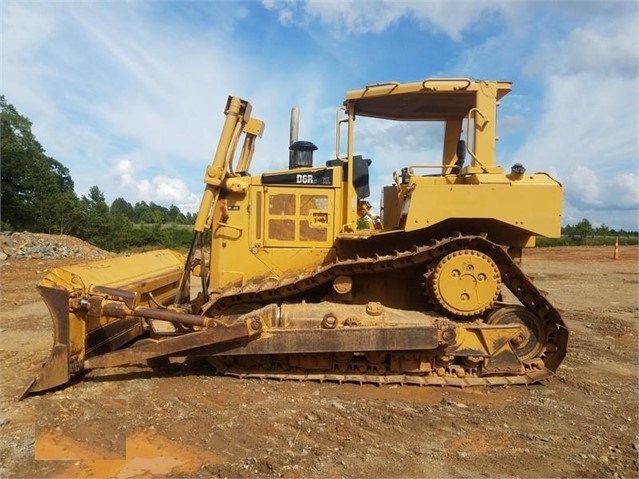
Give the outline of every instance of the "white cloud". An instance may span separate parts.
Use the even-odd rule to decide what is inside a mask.
[[[529,73],[536,74],[541,72],[546,74],[575,75],[583,73],[596,73],[607,77],[618,76],[635,78],[639,72],[639,55],[637,55],[637,45],[639,38],[636,11],[634,15],[617,16],[614,21],[609,19],[605,22],[595,22],[574,28],[563,40],[542,43],[537,53],[531,57],[526,68]]]
[[[167,177],[168,176],[159,175],[149,179],[144,179],[137,182],[137,189],[139,197],[143,198],[147,198],[151,201],[161,204],[191,203],[195,201],[196,195],[190,193],[184,182],[180,179]]]
[[[388,29],[402,19],[406,19],[414,21],[426,29],[442,32],[455,41],[461,41],[462,32],[481,18],[482,14],[489,12],[507,13],[514,8],[510,2],[479,2],[468,0],[456,1],[454,5],[441,1],[418,2],[412,1],[379,0],[359,1],[351,0],[338,2],[336,1],[310,0],[295,2],[288,0],[263,0],[265,8],[278,11],[279,21],[285,25],[294,24],[310,26],[316,19],[336,36],[371,33],[378,34]]]
[[[134,184],[133,169],[133,165],[131,161],[127,159],[122,159],[117,162],[114,169],[116,179],[120,183],[121,187],[128,187]]]
[[[566,190],[566,198],[569,203],[581,209],[596,210],[610,210],[614,209],[639,211],[639,173],[623,173],[608,177],[600,175],[595,171],[585,166],[578,166],[574,171],[566,175],[564,182]]]
[[[42,41],[50,36],[55,29],[55,25],[48,20],[46,12],[36,9],[32,9],[26,8],[21,4],[9,2],[3,2],[2,10],[3,14],[2,27],[2,35],[5,42],[8,38],[12,43],[12,47],[8,50],[15,55],[28,59],[33,48],[38,46]]]
[[[621,207],[625,207],[639,210],[639,173],[625,173],[616,176],[613,180],[613,186],[617,193],[615,196],[618,202],[617,204]]]
[[[564,185],[567,190],[567,199],[572,203],[591,208],[600,208],[604,205],[605,199],[603,195],[602,183],[601,179],[594,171],[587,167],[579,165],[572,171],[567,174],[564,181]]]
[[[173,204],[179,207],[182,212],[195,212],[199,204],[199,196],[189,191],[187,184],[182,179],[169,177],[165,175],[157,175],[150,178],[138,178],[136,175],[136,169],[132,161],[128,159],[119,159],[113,168],[114,177],[119,186],[118,191],[126,191],[129,195],[128,201],[134,203],[141,201],[152,202],[163,205],[168,205]]]

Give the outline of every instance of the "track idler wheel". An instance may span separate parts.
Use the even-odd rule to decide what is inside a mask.
[[[521,326],[521,334],[512,341],[513,348],[519,359],[523,362],[529,362],[541,355],[544,350],[545,341],[544,326],[543,321],[532,312],[524,307],[517,305],[509,305],[496,310],[490,314],[486,322],[487,324],[496,325],[511,325],[513,324]]]
[[[494,302],[498,298],[501,288],[501,278],[499,270],[494,261],[484,253],[474,250],[467,249],[452,252],[441,259],[437,264],[434,270],[427,277],[427,284],[434,300],[442,309],[458,316],[476,316],[491,308]]]

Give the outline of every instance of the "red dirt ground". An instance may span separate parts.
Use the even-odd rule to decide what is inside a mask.
[[[16,398],[39,369],[51,346],[50,319],[33,286],[47,270],[70,260],[7,260],[0,263],[0,360],[2,364],[0,407],[0,476],[14,478],[263,477],[638,477],[638,410],[639,266],[636,247],[621,247],[620,260],[612,260],[613,248],[542,248],[526,252],[523,269],[561,312],[572,333],[568,355],[555,377],[544,384],[525,387],[458,389],[242,380],[214,375],[209,368],[176,368],[158,374],[143,366],[89,372],[83,379],[63,389],[17,402]]]

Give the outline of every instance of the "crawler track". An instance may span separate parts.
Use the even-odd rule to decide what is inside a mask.
[[[559,313],[536,288],[500,246],[480,236],[460,236],[442,240],[426,246],[414,246],[409,251],[395,252],[391,254],[340,260],[304,273],[284,276],[277,280],[254,281],[243,286],[226,290],[207,307],[209,315],[237,305],[276,303],[289,297],[313,290],[332,281],[341,274],[355,277],[376,274],[418,266],[426,273],[441,258],[454,251],[468,249],[480,251],[490,257],[497,264],[504,285],[543,324],[544,344],[542,352],[535,358],[526,360],[523,374],[497,375],[482,375],[480,366],[462,362],[460,358],[434,357],[432,351],[424,351],[422,356],[432,359],[433,368],[422,371],[398,371],[390,365],[400,363],[401,353],[388,354],[382,361],[370,362],[365,355],[354,354],[350,360],[345,362],[335,355],[328,355],[322,358],[325,369],[307,369],[297,366],[290,356],[270,357],[240,357],[212,358],[211,361],[221,373],[241,377],[258,378],[386,384],[403,384],[457,386],[528,384],[540,381],[553,375],[565,356],[568,339],[568,331]]]

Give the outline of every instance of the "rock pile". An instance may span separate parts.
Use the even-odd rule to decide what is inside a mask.
[[[17,232],[0,232],[0,262],[9,258],[18,259],[40,259],[44,258],[49,259],[82,258],[88,260],[101,259],[113,256],[115,254],[103,250],[72,236],[62,235],[52,235],[41,233]]]

